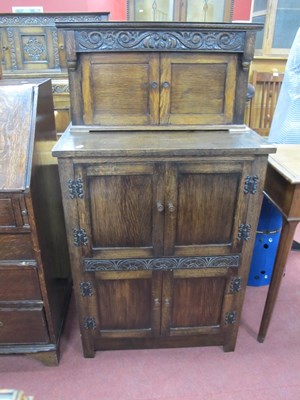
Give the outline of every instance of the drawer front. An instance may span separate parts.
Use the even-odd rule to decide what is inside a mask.
[[[0,234],[0,259],[5,260],[35,259],[34,252],[32,246],[31,240],[30,233],[26,234]]]
[[[0,308],[0,344],[13,344],[44,343],[48,343],[49,339],[47,330],[46,323],[42,309],[8,309]]]
[[[29,228],[28,212],[27,211],[24,196],[15,194],[17,195],[1,195],[0,200],[0,230],[23,229]]]
[[[34,300],[41,300],[41,295],[40,291],[38,278],[37,271],[35,267],[23,267],[20,265],[11,265],[2,269],[0,266],[0,301],[11,301]]]

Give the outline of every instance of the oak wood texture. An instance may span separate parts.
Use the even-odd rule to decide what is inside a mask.
[[[127,23],[85,24],[57,23],[58,28],[65,33],[67,63],[70,77],[72,122],[75,125],[121,126],[133,129],[138,126],[143,127],[151,125],[170,126],[191,126],[195,128],[205,125],[223,125],[243,124],[248,72],[253,55],[256,30],[261,29],[259,25],[246,24],[148,23]]]
[[[57,132],[63,132],[70,122],[70,98],[65,49],[65,45],[63,33],[58,31],[55,25],[58,22],[67,21],[71,22],[88,21],[107,21],[110,13],[102,12],[98,13],[50,13],[36,14],[32,13],[12,14],[10,13],[0,14],[0,54],[2,74],[4,79],[45,78],[51,78],[54,101],[55,117]]]
[[[222,131],[117,133],[96,132],[88,127],[75,127],[66,131],[54,147],[53,154],[59,158],[60,173],[68,237],[84,352],[85,357],[92,357],[95,350],[112,348],[185,346],[190,345],[223,345],[225,351],[234,350],[238,323],[226,322],[229,314],[234,311],[235,318],[239,318],[253,245],[254,233],[247,242],[237,240],[239,225],[248,222],[255,231],[257,222],[268,153],[276,150],[253,131],[243,129],[232,133]],[[191,257],[240,257],[236,267],[212,265],[208,268],[197,266],[193,269],[130,269],[136,260],[158,258],[163,265],[168,258],[177,256],[187,260]],[[259,184],[256,195],[245,195],[244,190],[245,178],[249,175],[259,175]],[[69,178],[82,182],[83,198],[70,198]],[[87,236],[87,242],[81,246],[74,245],[74,228],[83,228]],[[111,259],[127,262],[127,268],[99,267],[98,261],[110,263]],[[232,279],[241,277],[243,284],[238,292],[231,292]],[[84,267],[86,261],[95,263],[91,270]]]
[[[278,208],[282,214],[283,218],[283,225],[282,229],[270,284],[259,330],[258,337],[258,342],[264,342],[275,305],[288,255],[291,248],[295,231],[300,219],[300,178],[299,174],[300,158],[300,145],[296,144],[281,144],[277,146],[277,153],[269,156],[265,187],[264,189],[266,194],[270,199]]]
[[[246,94],[248,62],[252,57],[256,26],[213,24],[109,24],[96,26],[89,24],[58,24],[65,31],[72,103],[72,123],[52,150],[58,160],[71,264],[84,356],[93,357],[96,350],[104,349],[139,348],[210,345],[222,345],[225,351],[234,351],[261,201],[268,154],[276,150],[254,132],[242,125]],[[249,180],[255,182],[252,188],[247,187]]]
[[[50,151],[56,141],[56,136],[51,86],[50,79],[10,80],[3,79],[0,83],[1,124],[0,131],[1,144],[0,151],[1,182],[0,187],[0,354],[19,354],[54,353],[49,359],[53,361],[52,365],[57,365],[59,358],[59,339],[70,295],[71,283],[69,268],[69,260],[67,248],[57,164],[51,156]]]

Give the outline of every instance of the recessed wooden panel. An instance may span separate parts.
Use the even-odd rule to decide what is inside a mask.
[[[35,344],[42,343],[46,343],[49,341],[47,329],[43,311],[39,309],[20,309],[16,310],[6,309],[0,309],[0,320],[1,324],[0,329],[1,344],[26,344],[31,343]]]
[[[30,234],[0,234],[0,259],[6,260],[33,259],[35,258],[34,252],[32,246],[31,238]]]
[[[134,54],[130,55],[122,54],[116,54],[114,57],[100,56],[91,57],[90,62],[87,58],[84,63],[83,82],[84,119],[85,123],[108,125],[133,125],[158,124],[158,99],[159,94],[158,73],[159,69],[158,62],[158,55],[144,54]]]
[[[216,65],[212,64],[198,65],[194,64],[188,65],[184,63],[180,64],[179,63],[172,66],[172,82],[173,80],[170,110],[171,114],[219,114],[224,113],[224,105],[225,97],[224,90],[226,78],[226,74],[227,64],[220,64]]]
[[[0,299],[3,301],[32,300],[40,300],[41,296],[36,268],[32,267],[23,268],[20,266],[11,266],[7,268],[0,269]]]
[[[14,212],[13,207],[12,199],[10,198],[1,198],[0,201],[0,230],[2,226],[3,227],[16,227],[17,224],[16,221]]]
[[[221,312],[226,281],[225,277],[209,277],[205,278],[186,278],[178,279],[174,278],[173,285],[173,303],[172,307],[171,328],[190,327],[199,327],[220,325]]]
[[[152,245],[152,211],[153,197],[152,177],[143,175],[126,176],[103,176],[90,178],[89,186],[90,192],[91,212],[93,247],[127,247],[148,246]]]
[[[160,119],[160,124],[223,124],[232,123],[233,119],[235,92],[235,84],[236,61],[234,57],[229,55],[221,55],[215,54],[208,57],[204,55],[190,54],[164,54],[161,55],[161,78]]]
[[[224,173],[200,174],[180,174],[178,178],[178,223],[176,239],[176,245],[193,245],[216,244],[229,244],[232,240],[232,231],[236,209],[239,180],[240,176],[238,173],[222,174]]]
[[[152,283],[151,279],[127,279],[108,280],[102,280],[98,282],[98,299],[99,315],[101,330],[109,330],[113,329],[120,330],[125,330],[144,329],[151,328],[151,309],[151,293]]]

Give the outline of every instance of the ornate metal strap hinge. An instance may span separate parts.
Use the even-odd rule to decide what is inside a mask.
[[[96,319],[93,317],[86,317],[85,319],[84,317],[83,325],[85,329],[90,330],[95,330],[96,328]]]
[[[249,224],[240,224],[238,231],[238,234],[237,239],[240,240],[246,240],[246,241],[250,239],[250,233],[251,225]]]
[[[230,325],[235,323],[237,319],[237,312],[235,311],[230,311],[232,312],[227,312],[225,316],[225,323],[226,325]]]
[[[92,296],[94,293],[93,287],[91,282],[87,281],[85,282],[81,282],[80,285],[80,293],[83,297]]]
[[[240,277],[235,277],[231,279],[230,286],[230,293],[236,293],[240,291],[241,290],[242,282],[242,278]]]
[[[87,235],[85,229],[75,229],[77,228],[73,229],[73,241],[74,245],[79,247],[80,246],[87,246],[88,244]]]
[[[72,199],[78,198],[81,199],[84,197],[83,184],[82,179],[80,178],[75,179],[77,180],[69,179],[68,183],[69,191],[69,197]]]
[[[244,193],[247,194],[254,194],[257,192],[257,188],[259,179],[257,175],[253,175],[255,176],[246,176],[245,180],[244,189]]]

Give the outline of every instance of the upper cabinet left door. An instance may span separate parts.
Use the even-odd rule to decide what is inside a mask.
[[[89,55],[83,57],[83,71],[82,82],[84,123],[89,124],[112,125],[154,125],[159,123],[159,55],[156,53],[139,53],[123,54],[117,53],[112,56],[104,54],[99,55],[95,54],[91,56]]]

